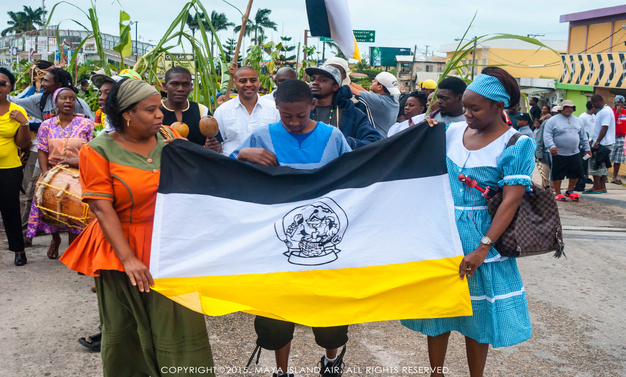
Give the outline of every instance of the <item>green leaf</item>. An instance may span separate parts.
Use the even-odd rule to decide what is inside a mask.
[[[125,11],[120,11],[120,18],[119,22],[120,34],[120,43],[112,48],[120,54],[122,59],[122,65],[123,63],[123,58],[132,55],[132,40],[130,34],[130,23],[126,24],[124,23],[130,21],[130,17]]]

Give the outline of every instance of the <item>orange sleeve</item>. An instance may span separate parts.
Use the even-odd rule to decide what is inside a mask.
[[[113,187],[113,180],[110,173],[108,161],[87,144],[80,149],[79,158],[79,162],[80,180],[82,192],[82,200],[91,199],[97,199],[113,201],[115,199]]]

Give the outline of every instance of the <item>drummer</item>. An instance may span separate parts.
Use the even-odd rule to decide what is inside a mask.
[[[87,118],[76,116],[74,112],[76,99],[76,95],[71,89],[64,87],[56,90],[51,98],[57,110],[57,115],[43,122],[38,131],[38,159],[43,175],[54,166],[62,164],[78,167],[78,154],[81,147],[93,138],[94,122]],[[32,202],[26,238],[34,238],[39,230],[52,235],[52,240],[47,253],[48,258],[57,259],[61,242],[59,230],[68,230],[70,244],[82,230],[71,226],[60,228],[45,224],[42,220],[41,212],[36,206],[36,201]]]
[[[204,116],[211,115],[209,109],[203,105],[189,100],[188,97],[193,89],[191,72],[183,67],[177,66],[168,70],[165,75],[165,88],[167,92],[167,98],[161,100],[161,110],[164,116],[163,120],[163,124],[169,126],[176,122],[181,122],[186,124],[189,128],[188,140],[194,143],[211,149],[219,153],[222,152],[221,142],[223,141],[219,133],[216,137],[206,138],[200,131],[199,125],[200,119]]]

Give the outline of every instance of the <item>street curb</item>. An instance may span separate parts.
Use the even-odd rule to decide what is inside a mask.
[[[626,208],[626,201],[616,199],[604,198],[595,195],[591,195],[587,194],[588,195],[580,195],[580,198],[586,200],[597,202],[603,204],[614,205],[622,208]]]

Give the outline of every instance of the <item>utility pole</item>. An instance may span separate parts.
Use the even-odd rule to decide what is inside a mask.
[[[43,22],[44,26],[46,24],[45,7],[45,0],[42,0],[42,4],[43,16]]]
[[[415,64],[417,49],[417,45],[414,46],[414,51],[411,66],[411,71],[410,69],[411,74],[409,84],[410,82],[410,91],[414,91],[415,89],[415,82],[416,80],[414,78]]]
[[[425,56],[428,56],[428,49],[430,46],[429,45],[425,45],[426,49],[425,50]]]
[[[138,61],[138,21],[135,21],[135,30],[136,34],[135,43],[135,48],[136,64]],[[131,42],[131,48],[132,46],[132,40]]]
[[[304,44],[303,57],[303,61],[306,60],[307,60],[307,54],[306,52],[307,42],[309,30],[304,30]]]
[[[475,35],[474,40],[473,56],[472,63],[472,70],[471,79],[474,80],[475,70],[476,56],[477,38]]]

